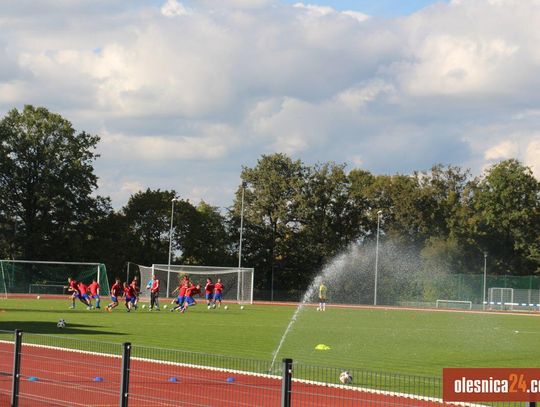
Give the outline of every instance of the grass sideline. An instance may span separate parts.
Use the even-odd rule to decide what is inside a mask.
[[[328,308],[326,312],[318,312],[312,307],[302,311],[278,358],[292,357],[297,362],[348,369],[354,368],[420,375],[440,376],[442,367],[540,367],[540,318],[514,315],[438,312],[427,312],[381,309]],[[290,306],[248,305],[242,311],[238,305],[229,305],[229,309],[209,310],[201,303],[184,314],[141,310],[129,313],[120,307],[111,313],[103,311],[86,311],[80,303],[75,310],[68,310],[68,300],[43,299],[0,299],[0,330],[22,329],[27,332],[60,335],[75,338],[119,343],[128,341],[141,346],[149,346],[264,360],[270,359],[295,308]],[[67,329],[58,329],[55,324],[61,318],[67,320]],[[327,344],[332,349],[325,351],[314,350],[317,344]]]

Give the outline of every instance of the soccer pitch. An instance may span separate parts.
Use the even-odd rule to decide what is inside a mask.
[[[313,307],[306,307],[301,312],[278,357],[289,357],[304,363],[348,369],[353,368],[434,376],[440,376],[442,367],[540,367],[540,316],[461,312],[436,312],[408,310],[341,308],[328,308],[326,312],[317,312]],[[111,313],[101,310],[88,311],[78,304],[76,310],[68,310],[68,300],[32,299],[0,300],[0,330],[22,329],[27,332],[68,336],[80,339],[111,342],[131,342],[136,345],[178,349],[213,354],[264,360],[270,360],[295,309],[291,306],[269,305],[247,305],[243,311],[238,304],[229,304],[228,309],[209,310],[201,303],[185,314],[171,313],[168,309],[157,312],[140,309],[127,314],[122,305]],[[68,327],[60,330],[55,325],[59,319],[65,319]],[[318,343],[330,346],[329,350],[315,350]]]

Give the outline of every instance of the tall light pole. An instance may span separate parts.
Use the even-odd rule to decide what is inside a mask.
[[[247,184],[244,180],[242,183],[241,212],[240,227],[239,245],[238,262],[238,279],[237,298],[244,300],[243,299],[243,273],[240,272],[242,261],[242,249],[243,227],[244,205],[245,187],[246,189]]]
[[[484,266],[483,285],[483,307],[484,311],[486,307],[486,302],[487,282],[487,259],[488,255],[487,252],[484,252]]]
[[[377,295],[378,275],[378,261],[379,241],[380,227],[380,223],[382,216],[382,212],[380,209],[377,213],[377,230],[376,241],[375,272],[374,293],[374,305],[377,305]]]
[[[174,203],[179,201],[179,198],[175,197],[171,199],[172,208],[171,206],[171,210],[170,223],[169,238],[169,242],[168,263],[167,288],[167,297],[169,296],[170,278],[171,256],[172,258],[172,238],[173,230],[174,208]]]
[[[241,268],[242,256],[242,249],[243,227],[244,207],[244,203],[245,189],[247,185],[247,184],[244,180],[242,183],[241,210],[240,229],[239,244],[238,265],[239,270]]]

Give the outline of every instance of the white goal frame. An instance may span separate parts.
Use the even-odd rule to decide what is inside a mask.
[[[462,300],[451,300],[441,299],[437,299],[436,302],[436,308],[440,308],[439,305],[439,304],[443,303],[450,304],[464,304],[468,305],[469,310],[473,309],[472,308],[472,301]]]
[[[101,280],[101,273],[100,266],[104,263],[78,262],[73,262],[51,261],[46,261],[24,260],[0,259],[0,265],[1,277],[4,284],[4,288],[5,290],[4,294],[4,298],[8,299],[8,294],[6,281],[4,267],[4,263],[34,264],[53,265],[67,265],[96,266],[97,276],[97,281],[100,282]],[[31,289],[29,286],[29,292]],[[68,277],[66,274],[66,279]]]
[[[223,274],[230,274],[237,273],[237,293],[236,300],[239,302],[245,302],[253,305],[254,279],[254,269],[242,267],[241,268],[235,267],[202,266],[185,265],[152,264],[152,274],[154,274],[154,270],[167,271],[167,288],[166,297],[169,298],[172,293],[170,284],[171,280],[171,275],[183,274],[205,276],[209,274],[218,275]],[[249,274],[251,278],[249,290],[250,290],[248,298],[246,299],[243,291],[244,287],[243,281],[245,274]],[[142,285],[144,282],[140,281]]]
[[[488,302],[491,308],[493,306],[500,306],[502,310],[508,305],[512,310],[515,305],[520,305],[514,302],[514,289],[506,287],[490,287],[489,290]],[[504,293],[506,292],[510,293],[510,301],[504,301],[505,298]]]

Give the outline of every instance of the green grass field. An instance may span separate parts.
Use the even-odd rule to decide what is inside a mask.
[[[540,316],[411,311],[399,310],[329,308],[324,314],[310,307],[302,310],[278,357],[290,357],[297,361],[315,365],[439,376],[443,367],[540,367]],[[32,299],[28,300],[10,299],[0,301],[0,330],[22,329],[27,332],[60,335],[82,339],[120,343],[129,341],[136,345],[152,346],[255,359],[269,360],[295,309],[289,306],[248,305],[243,311],[236,305],[229,305],[229,309],[208,310],[202,303],[192,308],[185,314],[140,310],[130,313],[119,307],[111,313],[85,310],[79,303],[76,310],[69,310],[67,300]],[[62,330],[55,326],[60,317],[67,321],[68,327]],[[327,344],[332,349],[324,351],[314,350],[317,344]]]

